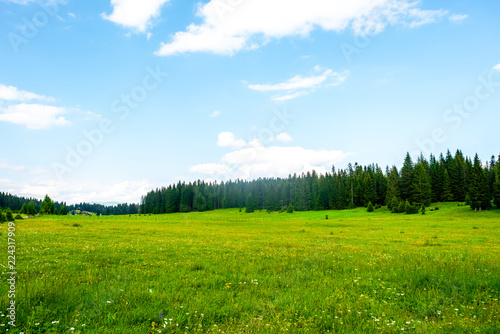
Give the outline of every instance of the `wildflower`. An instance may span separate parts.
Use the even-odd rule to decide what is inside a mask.
[[[71,326],[70,330],[73,331],[76,329],[72,327]]]
[[[108,305],[109,304],[113,301],[107,301]]]

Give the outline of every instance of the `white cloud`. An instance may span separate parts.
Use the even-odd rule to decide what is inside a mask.
[[[0,169],[9,169],[15,171],[21,171],[25,170],[25,166],[21,165],[13,164],[5,160],[1,159],[0,160]]]
[[[212,113],[210,116],[210,118],[215,118],[219,116],[222,112],[219,110],[217,110],[213,112]]]
[[[42,129],[54,126],[61,126],[70,124],[71,123],[62,116],[67,112],[64,108],[37,104],[28,104],[22,103],[20,104],[7,106],[6,108],[0,108],[0,121],[4,121],[25,126],[29,129]]]
[[[492,68],[495,70],[500,71],[500,63],[496,65]]]
[[[289,134],[285,133],[280,133],[275,137],[276,141],[283,142],[289,142],[293,140],[291,136]]]
[[[4,0],[4,1],[17,4],[24,5],[28,4],[29,3],[35,1],[33,0]]]
[[[50,102],[54,101],[54,98],[29,92],[28,91],[24,91],[12,86],[7,86],[0,83],[0,100],[15,101],[25,102],[26,101],[37,100]]]
[[[205,174],[210,175],[220,175],[229,174],[231,171],[230,167],[224,164],[210,163],[206,164],[202,164],[196,165],[190,168],[189,172]]]
[[[460,23],[464,21],[464,20],[468,18],[468,15],[462,14],[454,14],[450,16],[449,17],[449,21],[455,23]]]
[[[236,139],[236,138],[234,134],[230,132],[223,132],[218,135],[218,139],[217,144],[220,147],[230,147],[234,149],[238,149],[246,146],[248,144],[242,139]]]
[[[207,3],[199,5],[197,14],[202,20],[201,24],[190,24],[185,31],[176,32],[168,43],[162,43],[156,54],[162,56],[167,56],[189,52],[208,52],[225,55],[231,55],[243,49],[250,49],[257,48],[271,39],[277,39],[289,36],[307,36],[315,29],[322,29],[326,31],[340,31],[350,28],[358,35],[370,33],[381,33],[387,25],[401,24],[411,28],[433,22],[447,13],[443,10],[425,10],[420,8],[420,1],[406,0],[354,0],[348,1],[314,0],[307,1],[299,0],[248,0],[226,3],[219,0],[212,0]]]
[[[307,149],[300,147],[281,147],[277,146],[265,147],[259,140],[254,140],[248,143],[241,139],[236,139],[235,135],[229,132],[220,133],[218,145],[221,146],[221,137],[225,146],[232,147],[233,151],[226,154],[222,157],[220,163],[209,163],[196,165],[190,168],[189,172],[204,174],[217,177],[221,179],[238,179],[236,178],[248,179],[262,177],[284,177],[294,173],[300,173],[314,170],[323,174],[330,170],[332,165],[342,161],[351,154],[338,150],[317,150]],[[280,133],[271,139],[276,141],[287,142],[293,139],[287,133]]]
[[[161,7],[170,0],[111,0],[111,4],[113,7],[113,12],[109,15],[103,13],[101,14],[103,18],[112,22],[123,26],[129,28],[135,29],[140,32],[145,32],[151,25],[151,19],[159,16]]]
[[[305,77],[300,75],[297,75],[287,81],[275,84],[249,84],[248,87],[253,90],[261,92],[285,92],[288,94],[273,97],[273,101],[285,101],[306,95],[326,84],[330,86],[338,86],[347,79],[348,72],[338,73],[330,69],[328,69],[318,75],[314,75]],[[322,69],[318,66],[316,66],[314,71],[319,71]]]
[[[141,197],[154,187],[147,180],[137,181],[125,181],[115,184],[89,180],[82,182],[35,181],[27,183],[20,183],[7,179],[0,179],[0,187],[19,196],[32,197],[42,199],[47,193],[53,200],[60,201],[65,201],[69,204],[74,204],[83,202],[92,203],[107,203],[111,201],[117,203],[139,203]]]

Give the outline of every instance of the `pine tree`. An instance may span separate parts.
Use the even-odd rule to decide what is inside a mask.
[[[447,170],[445,168],[443,175],[443,189],[442,196],[441,200],[446,202],[449,201],[453,201],[453,195],[451,190],[450,179],[449,175]]]
[[[400,213],[399,209],[400,203],[399,199],[395,196],[394,196],[391,201],[391,212],[394,213]]]
[[[413,162],[409,153],[407,153],[403,166],[401,170],[400,181],[400,187],[399,187],[401,199],[404,200],[410,199],[412,194],[412,187],[414,170],[414,166]]]
[[[5,214],[1,209],[0,211],[0,223],[2,223],[2,224],[7,221],[7,219]]]
[[[497,162],[495,169],[496,171],[494,187],[494,202],[496,206],[496,207],[500,209],[500,160],[498,164]]]
[[[67,210],[65,205],[62,205],[60,211],[60,215],[67,215]]]
[[[29,216],[35,216],[36,214],[36,209],[33,201],[30,201],[28,204],[27,208],[27,212]]]
[[[394,198],[398,199],[400,195],[399,192],[399,177],[397,168],[394,165],[393,167],[389,174],[388,173],[387,182],[387,186],[386,201],[385,201],[387,205],[389,210],[393,209]],[[399,205],[399,202],[396,204]]]
[[[367,212],[373,212],[374,210],[374,208],[372,202],[369,202],[367,208]]]
[[[474,161],[473,167],[471,172],[469,190],[470,207],[474,210],[487,210],[491,208],[491,200],[488,189],[487,180],[480,161],[478,155],[476,154]]]
[[[412,179],[411,190],[412,195],[411,198],[412,202],[428,206],[431,204],[431,197],[432,195],[429,175],[428,175],[423,162],[418,162],[414,170],[413,181]]]
[[[15,220],[14,219],[12,211],[10,208],[7,208],[6,211],[6,217],[7,221],[11,222]]]
[[[369,173],[366,173],[366,174],[363,180],[364,188],[364,195],[363,193],[364,201],[363,205],[367,205],[368,203],[372,203],[376,201],[376,196],[375,187],[372,178]]]
[[[25,203],[23,203],[23,204],[20,211],[18,212],[21,214],[25,214],[29,213],[27,211],[27,207]]]
[[[288,213],[293,213],[294,211],[294,209],[292,205],[290,204],[289,204],[286,211]]]
[[[54,212],[54,204],[53,202],[48,195],[46,195],[43,202],[42,203],[40,211],[40,214],[53,214]]]
[[[253,198],[252,193],[249,193],[248,197],[247,195],[246,207],[245,212],[248,213],[253,213],[255,209],[255,206]]]

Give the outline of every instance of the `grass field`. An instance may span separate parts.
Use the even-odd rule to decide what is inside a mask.
[[[62,217],[49,216],[16,221],[17,309],[16,318],[17,328],[8,333],[182,333],[207,332],[230,333],[389,333],[405,331],[419,333],[500,333],[500,211],[474,212],[467,208],[448,203],[438,205],[443,209],[422,215],[389,214],[384,207],[371,214],[362,209],[344,211],[280,213],[256,212],[250,215],[233,209],[199,213],[144,216]],[[7,272],[7,223],[0,227],[3,272]],[[0,294],[2,327],[7,328],[7,285],[2,283]]]

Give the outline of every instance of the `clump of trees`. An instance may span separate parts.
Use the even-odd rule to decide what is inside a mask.
[[[461,151],[457,150],[454,156],[449,152],[438,157],[431,155],[429,161],[421,155],[415,162],[408,153],[400,170],[395,166],[383,170],[376,164],[365,166],[349,164],[345,170],[332,167],[332,171],[319,176],[315,171],[291,175],[286,178],[261,178],[251,181],[238,180],[216,183],[207,183],[199,180],[191,183],[179,183],[153,190],[141,198],[140,213],[168,213],[212,210],[222,208],[245,208],[246,213],[256,210],[281,211],[291,205],[295,211],[324,210],[340,210],[361,207],[368,207],[369,203],[375,208],[385,205],[394,213],[419,212],[422,206],[427,207],[433,202],[466,202],[473,210],[486,210],[492,207],[492,198],[496,206],[500,208],[500,162],[493,157],[488,163],[482,164],[477,155],[472,159],[465,157]],[[251,197],[250,207],[247,203]]]

